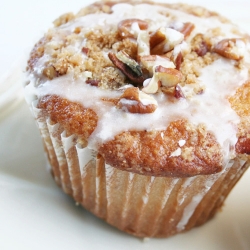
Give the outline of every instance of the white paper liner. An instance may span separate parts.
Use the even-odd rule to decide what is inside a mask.
[[[34,104],[32,109],[37,121],[45,146],[52,169],[53,174],[56,181],[66,193],[70,194],[75,200],[96,215],[104,219],[112,225],[122,230],[140,237],[166,237],[192,228],[205,222],[216,213],[223,203],[229,192],[247,168],[249,162],[237,158],[233,161],[229,162],[222,172],[212,175],[183,178],[154,177],[141,175],[119,170],[108,165],[101,156],[86,147],[82,147],[77,143],[76,136],[73,135],[67,136],[65,131],[60,128],[59,124],[52,124],[49,119],[44,120],[42,113],[37,109]]]

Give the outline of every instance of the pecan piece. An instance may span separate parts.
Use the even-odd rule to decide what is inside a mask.
[[[153,94],[157,92],[160,87],[162,87],[163,93],[167,93],[169,88],[175,87],[175,89],[177,85],[180,81],[182,77],[182,76],[181,72],[173,68],[166,68],[160,65],[154,67],[154,74],[152,78],[148,79],[143,83],[144,87],[142,90],[143,92]]]
[[[245,49],[245,43],[244,39],[237,38],[234,38],[230,39],[224,39],[218,43],[214,46],[213,51],[222,56],[226,58],[238,61],[242,59],[244,57]]]
[[[141,85],[145,79],[144,79],[143,75],[139,76],[126,64],[118,59],[116,55],[115,54],[110,52],[109,55],[108,53],[109,58],[112,62],[118,69],[122,71],[122,73],[130,79],[133,83]]]
[[[184,23],[177,21],[175,21],[171,23],[169,27],[182,33],[183,34],[185,39],[190,35],[193,30],[194,30],[195,26],[193,23],[189,22]]]
[[[177,99],[184,98],[185,98],[185,96],[182,90],[180,85],[178,83],[175,87],[174,95]]]
[[[180,70],[181,65],[183,61],[183,56],[181,52],[180,51],[175,60],[175,65],[177,70]]]
[[[150,45],[151,43],[150,50],[152,55],[156,55],[156,54],[160,55],[168,52],[172,50],[177,45],[181,43],[184,39],[184,35],[180,32],[174,29],[162,27],[150,36]]]
[[[118,27],[118,33],[119,33],[121,37],[128,37],[132,38],[136,37],[136,32],[137,34],[138,30],[135,30],[139,28],[141,30],[146,30],[148,27],[148,23],[145,21],[139,19],[135,19],[131,18],[133,19],[126,19],[119,22]],[[134,28],[134,31],[132,26],[137,24],[139,26]]]
[[[87,78],[86,83],[92,86],[94,86],[98,87],[100,81],[95,79],[88,79]]]
[[[199,48],[195,49],[195,51],[197,54],[197,55],[201,57],[205,55],[209,50],[209,48],[206,42],[204,41],[202,41]]]
[[[190,47],[184,40],[183,42],[175,46],[173,50],[170,52],[169,53],[170,58],[174,63],[176,67],[177,70],[179,70],[182,62],[183,62],[183,57],[189,53],[190,53]]]
[[[205,38],[203,34],[198,34],[193,38],[192,43],[192,50],[196,52],[198,56],[202,56],[201,57],[205,55],[206,53],[210,51],[211,47],[211,46],[210,42],[206,39]]]
[[[182,28],[179,30],[184,36],[184,38],[186,38],[190,35],[193,30],[194,30],[195,26],[193,23],[187,22],[188,23],[184,23]]]
[[[156,66],[155,69],[155,73],[154,75],[155,79],[161,82],[161,85],[168,88],[176,86],[181,80],[182,78],[182,73],[179,71],[173,68],[166,68],[162,66]]]
[[[143,68],[147,69],[152,77],[153,75],[153,68],[158,65],[160,65],[167,68],[174,68],[175,66],[173,62],[167,57],[165,56],[152,55],[148,55],[146,56],[141,56],[140,58],[140,62]]]
[[[150,35],[150,46],[151,50],[156,47],[156,46],[164,41],[165,41],[166,37],[165,32],[164,34],[164,29],[162,28],[160,29],[159,29]]]
[[[117,107],[131,113],[136,113],[143,114],[152,113],[156,110],[158,105],[155,99],[149,95],[146,94],[140,91],[139,88],[133,87],[125,89],[125,90],[118,103],[117,102]]]
[[[133,59],[124,51],[118,51],[120,52],[116,53],[116,57],[130,68],[133,70],[136,75],[138,75],[138,77],[142,76],[142,70],[139,64]]]
[[[87,57],[89,53],[89,48],[85,47],[82,47],[82,50],[81,50],[83,54],[85,54]]]

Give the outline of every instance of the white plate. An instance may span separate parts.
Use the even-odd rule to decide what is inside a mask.
[[[248,193],[250,189],[250,169],[236,186],[226,201],[223,211],[205,225],[189,232],[166,239],[151,239],[147,242],[118,231],[79,207],[57,187],[46,168],[46,163],[40,138],[34,122],[23,100],[16,108],[4,116],[0,117],[0,244],[0,249],[6,250],[13,249],[61,249],[145,249],[208,249],[219,250],[250,249],[250,197]],[[1,3],[0,14],[1,27],[0,32],[1,36],[0,43],[0,75],[14,72],[9,69],[11,64],[23,57],[34,43],[50,25],[52,20],[60,14],[69,10],[76,11],[82,6],[83,1],[77,0],[70,2],[65,0],[41,1],[21,0],[23,1],[9,0]],[[246,1],[209,1],[205,6],[220,12],[237,22],[250,31],[250,17],[248,13],[250,8],[250,2]],[[15,93],[20,96],[20,84]],[[200,1],[182,1],[196,4]],[[84,1],[85,5],[92,1]]]

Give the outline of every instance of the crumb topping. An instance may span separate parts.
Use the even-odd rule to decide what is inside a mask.
[[[131,84],[135,86],[136,81],[132,80],[126,72],[121,72],[120,68],[111,61],[107,54],[111,51],[115,54],[122,52],[126,53],[132,59],[137,61],[144,75],[144,80],[152,78],[155,72],[151,66],[145,65],[142,58],[148,49],[148,55],[155,54],[166,57],[169,61],[173,62],[173,67],[180,71],[182,75],[179,85],[183,87],[187,84],[192,84],[194,94],[200,94],[206,89],[200,85],[199,78],[201,69],[211,64],[220,57],[221,53],[217,52],[213,49],[215,45],[213,41],[213,37],[219,37],[224,35],[223,31],[218,27],[213,27],[207,30],[206,33],[194,33],[195,24],[191,23],[182,23],[166,9],[159,9],[158,13],[170,18],[171,22],[167,25],[152,31],[148,28],[151,24],[150,20],[130,19],[124,20],[118,23],[116,28],[113,28],[107,32],[102,29],[97,29],[86,32],[84,27],[78,26],[71,30],[59,30],[57,29],[82,17],[92,14],[112,14],[112,8],[115,2],[106,2],[102,3],[96,3],[83,9],[76,15],[69,13],[63,15],[54,21],[55,29],[51,29],[47,35],[38,43],[33,50],[29,63],[29,70],[33,71],[35,66],[39,66],[39,60],[45,54],[47,55],[46,60],[41,60],[44,68],[40,77],[41,82],[73,72],[76,78],[82,77],[83,72],[92,72],[89,81],[94,81],[99,88],[115,90],[125,85]],[[215,16],[223,22],[229,22],[215,13],[199,7],[194,8],[183,4],[175,4],[171,5],[167,4],[166,6],[174,10],[183,11],[195,16],[206,18]],[[166,94],[173,93],[176,97],[175,89],[162,87],[161,82],[159,78],[159,86],[156,92],[161,91]],[[239,62],[235,65],[240,67],[241,63]],[[156,61],[154,66],[161,63]],[[142,82],[139,87],[143,90]]]

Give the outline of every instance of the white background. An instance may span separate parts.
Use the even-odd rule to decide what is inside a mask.
[[[26,105],[22,99],[21,85],[15,85],[17,92],[15,99],[9,99],[11,104],[17,104],[10,110],[0,108],[0,250],[19,249],[62,249],[149,249],[206,249],[219,250],[223,249],[231,250],[250,249],[250,169],[242,178],[228,198],[222,212],[202,227],[194,229],[187,233],[175,236],[168,239],[151,239],[145,242],[115,229],[93,216],[82,208],[75,206],[74,202],[61,191],[55,184],[47,169],[40,137],[33,120]],[[52,24],[53,20],[61,14],[70,11],[75,12],[92,1],[46,0],[41,1],[21,0],[1,1],[0,8],[0,91],[12,84],[4,79],[18,75],[13,73],[14,68],[20,68],[31,47]],[[224,0],[208,1],[187,0],[182,2],[201,5],[219,12],[245,28],[250,34],[250,1],[228,1]],[[21,80],[14,82],[20,84]]]

